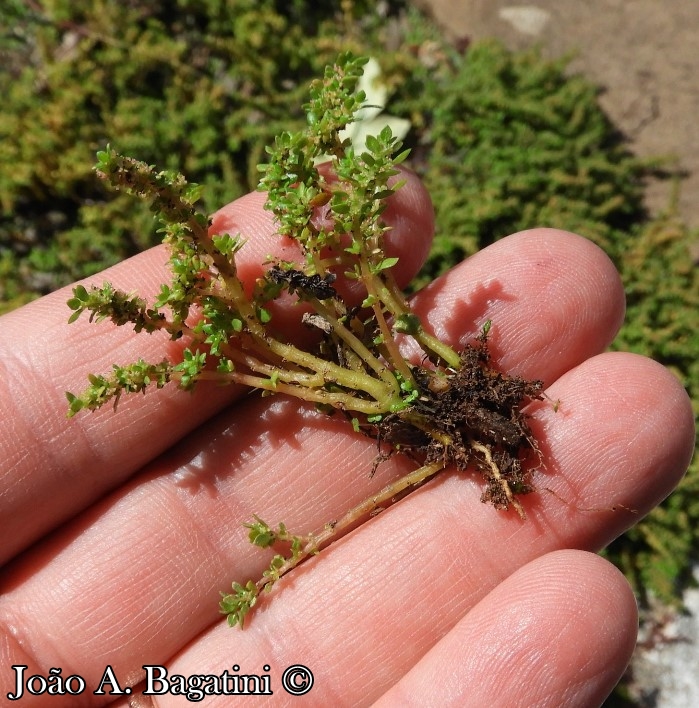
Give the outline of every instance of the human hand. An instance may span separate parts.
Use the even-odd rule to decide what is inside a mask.
[[[318,415],[311,407],[280,397],[250,397],[233,388],[199,387],[192,396],[169,388],[122,400],[117,416],[108,408],[67,421],[64,391],[80,389],[88,372],[109,370],[111,363],[162,357],[164,341],[81,320],[68,327],[67,291],[57,292],[2,318],[1,354],[0,515],[3,561],[0,604],[0,701],[17,692],[14,666],[25,665],[24,678],[57,668],[85,679],[83,695],[51,698],[52,705],[98,705],[109,701],[109,681],[102,695],[94,695],[109,665],[122,690],[143,680],[143,665],[164,666],[169,675],[268,674],[274,695],[256,698],[255,705],[393,704],[587,706],[598,704],[613,687],[630,657],[636,638],[636,605],[625,579],[605,561],[591,554],[615,538],[667,495],[687,467],[694,437],[691,407],[679,383],[659,365],[635,355],[604,352],[623,318],[623,290],[609,259],[587,240],[564,232],[540,229],[505,238],[459,266],[416,297],[416,310],[441,338],[455,346],[466,343],[488,319],[494,323],[488,343],[499,368],[546,382],[549,399],[562,401],[557,412],[548,402],[533,404],[531,425],[539,441],[544,465],[534,478],[540,492],[523,499],[527,521],[480,503],[480,480],[452,471],[441,475],[282,579],[254,610],[244,631],[229,629],[215,611],[219,595],[233,580],[259,576],[266,563],[263,553],[249,545],[243,524],[255,514],[303,533],[318,527],[411,467],[410,461],[393,456],[369,479],[376,443],[355,434],[344,420]],[[423,188],[411,177],[388,211],[404,280],[416,272],[430,245],[431,211]],[[241,275],[251,277],[265,254],[284,248],[258,193],[222,209],[215,222],[220,230],[242,231],[250,240],[239,255]],[[164,251],[156,247],[92,279],[154,295],[164,275]],[[280,680],[286,666],[308,666],[315,683],[305,698],[288,698]],[[183,696],[153,696],[159,706],[187,703]],[[19,705],[44,705],[47,699],[24,692]],[[204,704],[229,705],[226,696]]]

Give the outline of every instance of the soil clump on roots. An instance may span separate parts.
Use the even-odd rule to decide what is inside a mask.
[[[521,517],[526,515],[516,496],[526,494],[535,490],[531,481],[532,467],[526,463],[533,457],[540,458],[538,445],[530,429],[523,409],[530,401],[543,399],[543,382],[509,375],[492,368],[486,329],[474,342],[467,345],[461,355],[462,366],[456,370],[437,371],[419,367],[413,371],[420,387],[420,395],[409,409],[386,417],[373,431],[377,439],[388,444],[393,452],[402,452],[420,459],[424,465],[441,462],[445,468],[452,463],[459,471],[476,469],[484,478],[486,486],[480,500],[499,509],[514,508]]]

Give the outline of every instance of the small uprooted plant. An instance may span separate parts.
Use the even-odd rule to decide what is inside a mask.
[[[112,186],[149,201],[170,248],[171,283],[163,285],[153,304],[106,284],[101,287],[76,286],[68,303],[74,320],[87,311],[91,320],[110,319],[118,325],[130,323],[136,331],[163,332],[185,343],[180,359],[115,365],[110,375],[91,375],[89,387],[80,395],[68,393],[69,415],[118,401],[122,394],[173,384],[186,391],[203,381],[241,384],[269,394],[285,394],[315,403],[324,412],[342,411],[356,430],[380,441],[377,462],[398,451],[418,461],[416,470],[389,484],[318,531],[304,535],[291,534],[281,522],[274,528],[257,517],[248,525],[250,542],[264,548],[278,544],[288,550],[275,555],[260,579],[234,585],[219,603],[230,624],[241,624],[263,590],[344,531],[449,466],[476,470],[486,480],[482,500],[525,516],[517,496],[533,490],[526,458],[539,452],[522,410],[527,403],[542,396],[542,383],[509,376],[492,368],[488,352],[488,322],[477,337],[459,353],[433,336],[425,328],[398,287],[392,271],[398,259],[385,255],[383,214],[388,200],[401,185],[393,179],[407,153],[388,127],[366,141],[366,147],[356,151],[342,132],[365,102],[365,93],[355,90],[366,60],[345,54],[312,85],[305,132],[280,134],[270,152],[259,187],[267,193],[266,208],[274,213],[280,234],[295,240],[302,253],[299,262],[273,261],[252,289],[245,287],[236,270],[236,254],[245,244],[241,234],[209,234],[209,219],[194,207],[201,190],[178,174],[155,171],[152,167],[108,149],[98,155],[97,173]],[[303,304],[303,322],[315,332],[314,344],[303,349],[277,333],[269,304],[283,294]],[[341,295],[338,277],[359,282],[364,301],[351,307]],[[418,365],[401,353],[410,337],[423,355]],[[330,169],[318,165],[330,161]]]

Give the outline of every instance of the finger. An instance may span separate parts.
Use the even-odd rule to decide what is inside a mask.
[[[78,391],[85,387],[88,374],[109,372],[113,363],[126,364],[137,360],[158,361],[184,346],[160,335],[137,335],[128,327],[116,327],[107,321],[96,327],[84,318],[67,326],[69,289],[63,289],[2,317],[3,338],[0,342],[0,416],[6,423],[0,430],[0,457],[6,461],[0,470],[0,563],[45,532],[117,485],[239,394],[238,389],[201,384],[192,396],[169,387],[140,396],[127,396],[120,402],[118,415],[108,408],[67,421],[65,391]],[[394,227],[389,236],[391,247],[400,253],[400,277],[408,281],[422,264],[430,245],[433,224],[431,204],[424,188],[414,175],[405,172],[406,185],[394,195],[384,217]],[[213,216],[214,229],[242,233],[249,241],[239,254],[240,270],[252,282],[262,270],[261,262],[271,253],[288,257],[293,246],[276,232],[272,214],[263,208],[265,196],[256,192],[235,201]],[[157,293],[161,282],[167,281],[167,251],[162,246],[141,254],[85,281],[101,285],[106,279],[122,290],[150,297]]]
[[[315,675],[314,700],[325,703],[339,696],[350,706],[375,700],[404,675],[501,582],[529,562],[553,551],[569,548],[600,549],[670,493],[686,467],[692,446],[693,426],[690,406],[680,384],[659,365],[637,356],[609,354],[595,358],[555,382],[558,390],[571,404],[564,418],[541,419],[548,483],[562,483],[565,491],[556,497],[543,491],[527,504],[529,518],[523,522],[512,514],[500,513],[478,501],[480,484],[472,476],[449,474],[434,480],[376,517],[281,581],[253,614],[246,630],[236,633],[221,624],[210,629],[168,666],[171,674],[221,674],[231,654],[246,672],[257,673],[266,664],[277,682],[284,667],[301,662]],[[311,493],[296,503],[322,505],[321,493]],[[334,477],[344,476],[340,459],[330,459]],[[628,451],[640,440],[638,455]],[[611,680],[614,669],[599,685]],[[246,494],[255,482],[248,480]],[[561,500],[566,491],[571,502]],[[585,582],[576,576],[570,582]]]
[[[394,686],[377,702],[376,706],[421,706],[427,703],[440,706],[493,705],[585,708],[601,704],[613,689],[628,664],[636,642],[637,616],[635,600],[628,583],[618,570],[597,556],[575,551],[558,551],[534,560],[511,575],[482,600]]]
[[[489,336],[490,351],[498,366],[508,372],[549,382],[588,357],[603,351],[615,337],[623,321],[625,306],[623,286],[616,270],[607,255],[587,239],[564,231],[540,228],[514,234],[479,252],[419,293],[414,300],[415,311],[438,337],[459,349],[478,333],[488,320],[492,324]]]
[[[319,417],[290,401],[258,398],[250,408],[231,411],[180,448],[180,454],[165,459],[145,478],[57,540],[58,548],[41,548],[9,577],[16,587],[5,598],[4,610],[35,649],[37,665],[50,666],[62,656],[66,665],[97,674],[105,636],[122,649],[112,659],[123,673],[134,673],[144,656],[162,660],[214,618],[216,590],[232,578],[244,580],[260,573],[265,560],[246,544],[240,522],[257,513],[271,521],[282,520],[303,533],[318,526],[379,487],[407,461],[395,459],[381,466],[372,481],[366,473],[376,452],[371,442],[348,433],[340,421]],[[566,481],[582,471],[593,469],[592,485],[573,498],[578,507],[598,505],[614,491],[612,503],[620,502],[644,511],[634,497],[657,477],[660,481],[644,504],[651,504],[670,489],[686,459],[669,455],[692,431],[685,393],[654,364],[648,372],[634,356],[603,383],[603,390],[620,391],[645,383],[658,396],[645,409],[644,394],[626,401],[627,416],[618,419],[619,430],[633,431],[638,420],[690,422],[667,431],[651,427],[648,445],[655,454],[644,458],[649,467],[631,469],[626,480],[633,488],[628,496],[624,485],[599,491],[594,485],[609,478],[598,473],[614,460],[617,466],[628,458],[628,439],[620,438],[615,449],[605,445],[606,419],[616,417],[619,401],[601,397],[611,409],[601,413],[599,426],[595,429],[594,396],[583,376],[581,385],[568,389],[564,378],[557,393],[573,411],[582,408],[583,414],[570,429],[570,449],[578,450],[575,469],[565,471]],[[512,519],[479,504],[478,481],[460,478],[435,515],[445,526],[434,531],[440,539],[496,540],[512,533]],[[544,539],[564,545],[574,540],[587,546],[608,539],[630,520],[624,515],[584,513],[582,525],[569,524],[560,535],[554,526]],[[428,547],[418,525],[409,536],[401,535],[403,521],[384,538],[407,543],[417,562],[464,555],[458,548]],[[507,554],[510,571],[550,547],[524,541],[518,554]],[[599,299],[588,296],[588,304],[597,305],[603,319],[609,299],[592,272],[585,280]],[[576,516],[576,511],[546,493],[538,501],[544,512]],[[478,601],[483,578],[475,573],[464,580],[466,610],[470,601]],[[474,553],[465,566],[482,571],[491,551],[469,540]],[[172,622],[162,588],[178,587],[176,626]],[[538,520],[538,505],[523,528],[538,538],[545,516]],[[44,616],[50,606],[51,633],[34,619],[40,597]],[[557,239],[548,249],[560,248],[556,262],[566,263],[567,239]],[[83,607],[86,626],[76,626],[72,607]],[[570,291],[564,279],[562,293],[552,292],[557,308]],[[105,559],[92,573],[83,561],[87,557]],[[567,413],[564,406],[549,422],[553,430]],[[359,555],[364,561],[381,553],[381,538],[374,550]],[[124,577],[139,577],[138,583],[122,588]],[[593,424],[592,443],[580,434]],[[182,474],[195,477],[191,485],[181,485]],[[60,579],[74,576],[77,567],[82,575],[69,584]],[[496,580],[507,575],[509,567],[497,568]],[[424,503],[429,487],[413,495]],[[542,427],[552,408],[541,408]],[[555,360],[566,343],[551,348]],[[144,607],[143,596],[159,599]],[[547,469],[554,469],[555,462],[546,457]],[[615,453],[608,461],[599,451]],[[451,478],[436,488],[450,488]],[[96,520],[100,521],[89,533],[86,527]],[[111,609],[107,616],[99,611],[107,605]],[[341,592],[332,602],[343,604]],[[469,528],[463,515],[475,522]],[[468,281],[468,263],[462,273]],[[628,375],[639,368],[639,377]]]

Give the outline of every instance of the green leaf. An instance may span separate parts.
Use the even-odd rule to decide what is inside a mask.
[[[383,270],[390,269],[398,263],[399,257],[388,257],[383,259],[373,267],[374,272],[379,272]]]
[[[248,538],[252,544],[262,548],[266,548],[272,545],[277,539],[277,533],[265,522],[259,517],[255,515],[255,522],[243,525],[249,529]]]
[[[245,244],[245,240],[237,236],[232,236],[229,234],[219,234],[212,236],[212,241],[217,250],[223,255],[230,256],[238,252]]]
[[[79,398],[70,392],[65,392],[66,397],[68,401],[69,405],[68,418],[73,416],[85,407],[84,402]]]
[[[405,161],[410,154],[411,150],[407,149],[397,154],[393,159],[393,163],[397,165]],[[403,184],[396,184],[393,188],[398,188]],[[404,181],[401,182],[404,184]]]
[[[262,324],[267,324],[271,321],[272,317],[271,313],[266,309],[262,307],[258,307],[257,312],[258,318]]]
[[[229,626],[233,627],[237,624],[243,629],[245,617],[256,603],[259,592],[254,582],[249,580],[244,587],[235,581],[232,585],[233,592],[229,594],[222,593],[222,597],[219,605],[221,613],[226,614]]]
[[[393,326],[394,331],[411,335],[415,335],[418,334],[421,328],[421,323],[419,318],[413,313],[405,313],[396,319]]]

